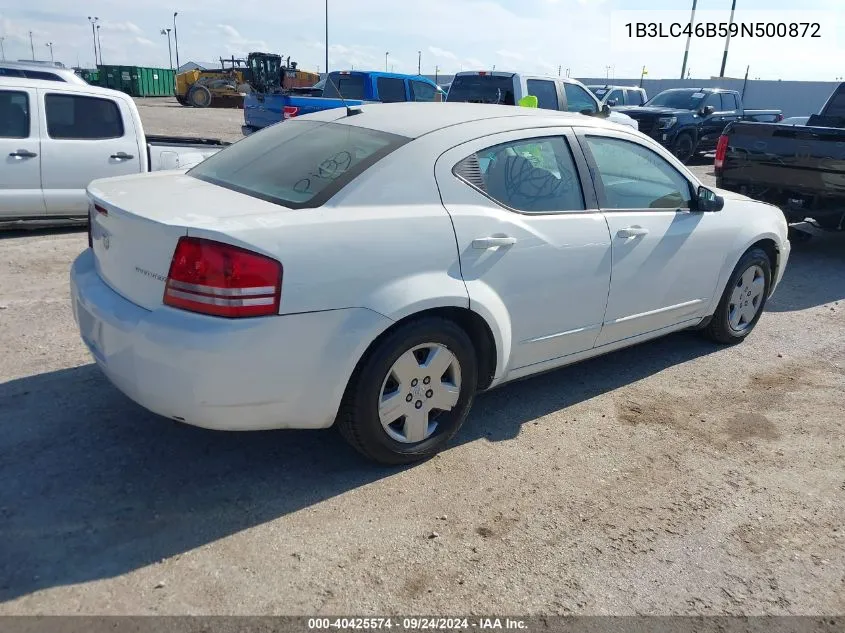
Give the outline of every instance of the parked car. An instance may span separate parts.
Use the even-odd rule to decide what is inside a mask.
[[[719,142],[715,160],[715,170],[719,186],[774,204],[782,209],[789,222],[799,223],[810,217],[819,228],[845,230],[845,97],[845,83],[841,83],[822,108],[819,114],[811,116],[804,124],[772,124],[735,122],[727,126]]]
[[[85,189],[93,179],[164,169],[188,168],[222,149],[227,143],[212,139],[170,137],[145,135],[138,111],[132,98],[123,93],[90,85],[33,79],[0,77],[0,152],[6,157],[4,167],[0,171],[0,222],[46,220],[87,220],[89,207]]]
[[[369,71],[341,71],[330,73],[321,97],[299,96],[286,91],[276,94],[251,93],[244,97],[244,119],[243,134],[247,135],[275,123],[295,117],[350,105],[355,106],[375,102],[389,103],[410,101],[419,102],[433,102],[440,99],[438,85],[423,76]]]
[[[632,106],[636,106],[643,105],[648,99],[646,91],[642,87],[626,86],[604,85],[588,85],[587,87],[597,98],[602,105],[606,104],[611,107],[623,106],[627,105]]]
[[[192,425],[229,430],[337,427],[366,456],[385,463],[410,463],[442,450],[463,423],[476,392],[686,328],[700,328],[720,343],[739,343],[752,331],[784,270],[790,250],[784,217],[772,206],[708,188],[659,144],[636,132],[595,117],[530,108],[503,108],[492,104],[413,104],[364,105],[357,114],[334,108],[253,134],[186,172],[98,180],[90,185],[92,246],[75,259],[71,273],[71,303],[82,338],[105,375],[129,397],[155,413]]]
[[[14,62],[13,61],[0,61],[0,78],[7,77],[63,82],[79,85],[88,85],[85,80],[70,69],[34,62]]]
[[[596,97],[582,84],[575,79],[547,76],[531,75],[500,71],[463,71],[454,76],[447,98],[447,102],[464,102],[506,105],[516,105],[526,95],[537,96],[539,108],[544,109],[577,112],[606,119],[638,130],[638,123],[631,117],[601,105]]]
[[[639,121],[641,131],[655,139],[674,153],[677,158],[686,162],[699,153],[715,150],[718,139],[728,122],[740,120],[775,119],[782,118],[781,110],[744,110],[740,94],[736,91],[713,88],[685,88],[662,91],[640,107],[626,107],[618,109]]]

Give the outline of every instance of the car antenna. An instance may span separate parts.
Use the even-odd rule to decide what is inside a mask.
[[[354,106],[347,104],[347,103],[338,87],[335,83],[331,78],[330,73],[327,73],[326,80],[327,82],[331,83],[343,104],[346,109],[347,116],[351,116],[362,113],[360,106]]]

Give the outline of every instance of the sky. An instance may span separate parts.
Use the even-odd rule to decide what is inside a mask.
[[[328,0],[329,64],[331,69],[385,69],[385,52],[390,70],[416,74],[420,54],[422,73],[451,74],[462,69],[496,69],[549,74],[568,73],[573,77],[639,77],[644,65],[650,78],[678,77],[686,38],[629,45],[618,28],[620,11],[640,10],[645,22],[669,9],[688,19],[692,0],[418,0]],[[173,27],[173,12],[177,11],[179,61],[211,62],[221,57],[242,57],[251,51],[274,52],[289,56],[305,70],[325,70],[326,3],[321,0],[175,0],[89,0],[79,3],[66,0],[0,0],[0,35],[6,59],[32,59],[50,60],[50,42],[55,60],[70,66],[93,66],[93,41],[88,16],[98,16],[103,63],[168,67],[168,39],[160,29]],[[742,77],[749,65],[752,78],[794,80],[834,80],[845,74],[845,0],[737,0],[737,19],[746,11],[800,10],[792,16],[823,17],[821,38],[814,41],[732,40],[725,76]],[[693,40],[687,64],[693,78],[707,78],[720,72],[724,39]],[[729,20],[731,0],[698,0],[698,11]]]

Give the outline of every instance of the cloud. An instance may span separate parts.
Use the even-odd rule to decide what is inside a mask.
[[[454,53],[450,51],[437,47],[433,46],[429,46],[428,49],[429,52],[436,57],[441,58],[453,60],[457,60],[458,56]]]
[[[511,59],[521,61],[525,59],[524,55],[520,53],[502,49],[498,50],[496,54],[503,58],[507,59]]]
[[[135,40],[138,44],[145,46],[153,47],[157,45],[152,41],[148,39],[141,37],[136,37]]]

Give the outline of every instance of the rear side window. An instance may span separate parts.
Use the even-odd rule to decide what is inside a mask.
[[[365,79],[363,75],[344,75],[330,74],[330,80],[325,83],[322,96],[325,98],[338,98],[341,96],[346,99],[360,100],[364,100],[365,96]]]
[[[412,100],[416,102],[433,102],[435,99],[435,93],[436,91],[433,85],[424,82],[412,80],[410,83]]]
[[[538,107],[544,109],[558,110],[559,106],[557,93],[557,89],[554,82],[546,80],[527,79],[527,86],[528,94],[538,97]]]
[[[26,76],[22,70],[9,68],[4,68],[0,67],[0,77],[10,77],[23,78]]]
[[[824,116],[837,117],[845,117],[845,84],[840,84],[839,88],[830,99],[822,113]]]
[[[377,87],[379,100],[384,103],[406,102],[405,82],[401,79],[382,77],[378,77],[377,82]]]
[[[454,174],[505,207],[528,213],[547,213],[584,210],[585,206],[581,188],[573,158],[566,139],[562,137],[543,137],[511,141],[476,152],[460,162],[453,169]]]
[[[249,136],[207,159],[188,172],[192,177],[263,200],[291,208],[318,207],[376,162],[410,140],[405,137],[351,125],[293,119]]]
[[[644,101],[643,95],[640,91],[636,90],[627,90],[627,105],[633,105],[638,106],[643,104],[645,100]]]
[[[514,81],[513,76],[487,75],[459,75],[454,78],[450,86],[446,102],[461,102],[515,105],[514,88]]]
[[[585,90],[576,84],[564,83],[564,87],[567,100],[567,110],[571,112],[582,112],[597,113],[597,106],[595,102]]]
[[[24,92],[0,90],[0,138],[29,138],[30,122],[28,95]]]
[[[26,70],[24,75],[28,78],[33,79],[52,81],[65,82],[62,78],[55,74],[46,72]]]
[[[67,139],[90,140],[120,138],[124,133],[123,123],[118,105],[112,100],[85,96],[62,94],[47,94],[45,98],[45,105],[48,133],[52,139]]]

